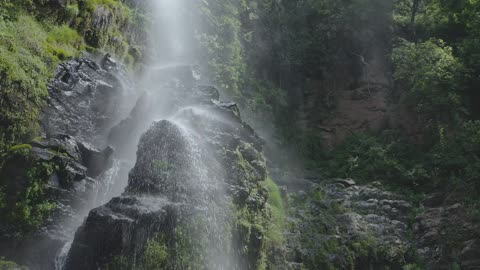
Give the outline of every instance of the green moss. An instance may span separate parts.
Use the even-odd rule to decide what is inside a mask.
[[[5,260],[5,258],[1,257],[0,258],[0,270],[28,270],[26,267],[20,266],[13,262]]]
[[[147,242],[145,251],[143,257],[143,270],[151,270],[166,269],[169,257],[170,257],[168,248],[162,240],[152,239]]]
[[[173,169],[174,169],[174,166],[169,163],[162,160],[153,160],[151,164],[152,167],[154,172],[159,173],[167,173]]]
[[[5,163],[4,167],[0,172],[0,218],[7,224],[16,225],[9,230],[16,233],[28,233],[42,225],[45,219],[51,212],[55,208],[55,204],[50,201],[47,194],[47,187],[49,180],[55,169],[55,165],[53,163],[36,159],[29,150],[32,146],[26,145],[15,147],[20,150],[10,151],[5,158]],[[18,168],[13,165],[19,163]]]
[[[29,140],[36,133],[38,126],[38,117],[40,109],[47,95],[47,85],[54,73],[59,61],[78,55],[79,51],[83,49],[83,40],[76,32],[65,25],[61,26],[47,26],[40,23],[31,16],[19,15],[16,19],[9,21],[0,19],[0,73],[2,77],[0,84],[0,93],[2,97],[0,101],[0,121],[1,125],[0,132],[0,149],[21,141]]]
[[[32,146],[29,144],[22,144],[20,145],[16,145],[11,147],[9,150],[10,153],[14,153],[18,154],[27,155],[32,150]]]
[[[115,256],[107,265],[101,268],[103,270],[131,270],[133,269],[131,265],[131,260],[124,256]]]
[[[85,49],[83,38],[79,35],[77,31],[73,29],[66,25],[53,27],[49,32],[47,38],[47,47],[50,52],[59,60],[63,61],[69,58],[71,58],[79,55],[80,51]]]
[[[209,250],[209,237],[207,228],[210,226],[204,216],[197,216],[194,217],[186,223],[182,224],[175,229],[175,254],[174,261],[170,264],[177,266],[173,268],[186,269],[191,269],[208,270],[208,258],[206,258],[207,253]]]
[[[285,207],[281,193],[279,188],[271,178],[267,178],[266,183],[269,193],[268,205],[270,206],[271,214],[271,221],[268,227],[266,235],[268,239],[268,243],[277,246],[281,246],[285,245],[284,232],[286,224],[286,212]]]

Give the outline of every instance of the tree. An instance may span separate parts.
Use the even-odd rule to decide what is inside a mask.
[[[452,48],[448,46],[441,40],[430,39],[430,40],[416,44],[404,40],[402,45],[394,49],[392,57],[395,68],[394,78],[397,83],[397,88],[404,89],[407,93],[408,102],[411,106],[419,115],[421,119],[427,123],[437,126],[452,123],[458,115],[464,112],[464,109],[461,97],[462,86],[461,85],[461,76],[464,69],[461,63],[453,54]]]

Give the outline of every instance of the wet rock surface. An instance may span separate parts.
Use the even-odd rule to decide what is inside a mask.
[[[114,65],[113,59],[106,57],[102,67],[92,60],[84,59],[74,59],[60,65],[53,80],[48,87],[49,94],[48,105],[44,108],[41,123],[42,129],[48,134],[64,133],[74,136],[79,140],[92,144],[98,147],[105,147],[107,135],[111,127],[123,117],[123,113],[129,105],[127,96],[134,95],[130,89],[131,85],[121,67]]]
[[[137,153],[137,161],[129,176],[128,186],[121,197],[115,198],[105,205],[91,211],[86,221],[77,232],[64,269],[70,270],[83,269],[96,269],[107,266],[120,257],[130,262],[139,262],[135,266],[141,266],[148,239],[160,239],[170,252],[165,262],[165,269],[255,269],[262,259],[263,253],[264,232],[254,225],[248,216],[241,224],[238,212],[248,211],[259,220],[269,220],[266,205],[269,192],[262,187],[266,177],[265,161],[261,153],[263,142],[241,118],[235,104],[218,102],[218,93],[214,87],[197,86],[194,72],[188,67],[176,67],[161,71],[163,86],[172,89],[169,108],[174,112],[169,119],[156,122],[140,137]],[[156,108],[142,106],[153,99],[141,98],[131,115],[113,130],[138,128],[139,115],[162,115]],[[161,97],[151,93],[154,99]],[[159,90],[158,95],[166,92]]]

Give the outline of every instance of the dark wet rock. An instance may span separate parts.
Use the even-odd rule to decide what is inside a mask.
[[[240,117],[235,105],[214,102],[219,96],[215,88],[193,86],[190,90],[184,86],[189,84],[177,81],[173,92],[175,104],[170,108],[182,108],[169,120],[157,121],[141,136],[137,151],[137,161],[130,173],[128,185],[123,195],[98,208],[91,211],[86,221],[77,232],[67,260],[66,270],[93,270],[108,265],[115,257],[122,256],[132,261],[141,262],[147,240],[160,236],[163,242],[173,253],[168,259],[168,269],[178,268],[181,256],[189,257],[186,267],[216,269],[255,269],[262,259],[266,232],[261,226],[267,226],[268,214],[267,204],[268,192],[263,183],[267,175],[265,161],[261,153],[263,142]],[[128,119],[115,128],[111,138],[127,129],[131,129],[144,113],[151,114],[152,110],[145,112],[143,104],[148,103],[148,99],[142,97]],[[181,67],[178,75],[168,75],[175,79],[190,80],[193,73]],[[178,235],[179,230],[188,234],[188,250],[184,249]],[[201,258],[192,258],[197,251],[202,254]],[[183,99],[176,99],[174,95],[183,95]],[[242,216],[246,211],[253,216]],[[231,256],[235,261],[224,261]]]
[[[478,239],[473,239],[463,243],[463,248],[459,256],[459,260],[461,261],[461,265],[462,269],[472,270],[475,269],[480,269],[480,240]]]
[[[100,64],[103,69],[108,71],[112,70],[116,70],[118,67],[118,65],[116,61],[111,55],[107,53],[102,59]]]
[[[121,119],[126,108],[130,106],[128,102],[124,102],[125,96],[133,95],[129,88],[129,82],[125,80],[125,76],[120,76],[118,71],[106,71],[93,61],[81,58],[79,59],[74,59],[60,65],[53,80],[48,86],[49,96],[47,105],[43,110],[41,122],[42,129],[49,135],[60,133],[68,134],[74,136],[79,140],[93,144],[96,146],[105,146],[105,139],[111,126]]]
[[[0,172],[0,184],[8,196],[7,202],[13,204],[27,191],[37,184],[44,188],[43,198],[34,197],[38,200],[47,201],[54,204],[55,208],[51,211],[40,226],[33,231],[23,232],[30,236],[25,238],[19,236],[20,224],[13,224],[1,223],[0,228],[0,254],[20,262],[34,269],[54,269],[53,259],[72,233],[65,225],[71,222],[77,222],[81,212],[87,208],[93,206],[93,195],[100,183],[89,175],[90,170],[100,174],[109,168],[110,162],[96,163],[90,163],[96,158],[100,160],[108,160],[111,155],[110,148],[100,151],[92,147],[87,147],[70,135],[58,134],[47,138],[38,138],[28,146],[24,146],[24,150],[18,150],[7,153],[3,166]],[[32,172],[36,178],[31,177]],[[45,177],[39,180],[38,177]]]
[[[175,205],[153,198],[122,197],[114,199],[105,206],[98,208],[91,212],[85,223],[78,231],[75,237],[75,243],[70,252],[67,264],[66,269],[97,269],[102,266],[107,265],[113,258],[116,254],[139,254],[143,251],[145,242],[150,238],[154,236],[153,233],[162,230],[168,235],[175,235],[173,230],[176,219],[174,216]]]
[[[357,185],[356,184],[356,182],[354,180],[350,179],[337,179],[333,181],[336,183],[337,183],[341,184],[347,188],[353,186]]]
[[[84,143],[78,143],[79,149],[82,155],[82,163],[88,168],[87,175],[90,177],[95,178],[101,175],[104,171],[112,166],[114,149],[109,146],[101,151],[97,150],[94,146]]]

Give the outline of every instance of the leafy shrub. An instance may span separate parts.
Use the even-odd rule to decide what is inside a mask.
[[[160,241],[154,240],[148,240],[145,251],[143,257],[143,270],[150,270],[165,269],[169,258],[169,253],[168,249],[165,244]]]
[[[471,121],[463,124],[463,126],[445,142],[437,145],[433,149],[430,154],[432,162],[432,170],[439,185],[454,186],[468,193],[474,195],[480,192],[480,121]]]
[[[412,157],[418,156],[413,146],[403,142],[398,138],[386,136],[380,137],[364,134],[353,136],[340,146],[331,154],[331,158],[328,162],[328,172],[331,177],[346,177],[366,181],[371,181],[380,180],[406,184],[411,184],[416,185],[420,177],[422,169],[415,164],[418,158],[412,159]]]
[[[37,160],[31,152],[31,145],[19,145],[11,148],[5,158],[4,165],[0,172],[0,219],[5,222],[5,226],[10,224],[12,228],[2,228],[11,233],[14,232],[27,233],[37,228],[43,224],[44,220],[55,206],[54,204],[49,201],[46,191],[46,187],[51,176],[54,170],[54,165],[46,161]]]
[[[461,75],[463,71],[463,67],[457,58],[453,56],[452,48],[448,46],[441,40],[435,40],[433,39],[417,44],[404,41],[402,45],[394,49],[392,56],[395,67],[394,79],[399,83],[399,88],[406,90],[408,94],[408,102],[423,119],[424,123],[429,124],[434,127],[440,124],[448,124],[453,122],[457,119],[459,115],[463,115],[464,111],[461,95],[462,88],[461,81]]]

